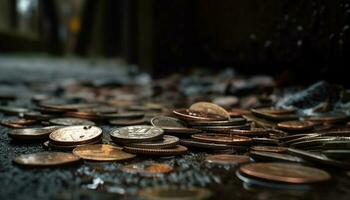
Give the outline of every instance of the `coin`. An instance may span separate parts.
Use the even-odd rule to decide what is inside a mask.
[[[349,121],[349,116],[341,113],[327,113],[322,115],[309,117],[304,120],[306,120],[314,122],[327,123],[332,124],[337,123],[341,123]]]
[[[161,138],[163,134],[163,130],[160,128],[151,126],[141,125],[139,126],[129,126],[115,129],[110,132],[110,135],[113,140],[117,142],[127,143],[134,142],[141,142],[155,140]]]
[[[16,139],[24,139],[22,140],[31,139],[44,139],[49,137],[49,134],[53,131],[49,129],[37,128],[28,128],[26,129],[18,129],[10,130],[10,132],[8,134],[11,138]]]
[[[250,125],[248,122],[247,124],[232,126],[191,126],[194,128],[209,132],[228,133],[233,129],[250,129]]]
[[[51,102],[51,99],[49,103],[49,101],[44,102],[40,102],[40,104],[39,104],[41,107],[50,109],[63,111],[66,112],[71,111],[75,111],[80,109],[89,108],[95,106],[94,104],[76,103],[71,103],[73,104],[67,103],[63,103]]]
[[[268,107],[264,108],[259,108],[254,110],[259,110],[257,111],[270,114],[281,115],[285,115],[295,113],[295,110],[293,109],[275,108],[277,107]]]
[[[27,166],[38,167],[46,167],[59,166],[76,163],[80,160],[80,158],[70,153],[54,152],[40,152],[38,153],[37,153],[21,155],[17,157],[13,160],[16,164]]]
[[[231,118],[230,120],[218,121],[203,121],[205,120],[197,121],[189,121],[188,123],[193,126],[227,126],[242,125],[246,123],[247,121],[246,119],[238,117],[239,118]]]
[[[0,106],[0,112],[5,113],[3,114],[16,115],[23,113],[30,111],[29,110],[25,108],[16,107],[4,106]]]
[[[117,161],[130,159],[135,157],[135,155],[124,152],[117,147],[112,145],[102,144],[97,144],[93,145],[85,145],[77,147],[73,150],[73,154],[81,158],[86,160],[101,161]]]
[[[56,117],[54,115],[44,114],[40,112],[34,111],[31,111],[23,113],[23,117],[26,119],[42,120],[46,120],[48,119]]]
[[[187,148],[183,146],[179,145],[174,146],[176,147],[161,149],[150,149],[144,148],[128,147],[124,147],[124,150],[127,152],[138,154],[146,155],[161,156],[172,156],[179,155],[183,154],[187,152]]]
[[[200,130],[191,128],[187,128],[186,123],[176,118],[164,116],[156,116],[151,119],[151,124],[154,126],[162,128],[166,133],[187,133],[189,134],[202,132]]]
[[[221,164],[240,164],[250,162],[251,160],[249,156],[241,155],[222,154],[221,154],[216,154],[218,155],[210,155],[205,158],[206,161],[210,163]]]
[[[322,182],[328,181],[332,178],[326,171],[311,167],[304,166],[295,164],[279,163],[250,163],[240,167],[239,172],[246,175],[257,178],[266,180],[291,184],[306,184]]]
[[[241,145],[248,145],[252,143],[252,139],[247,137],[234,135],[222,134],[206,133],[202,133],[204,134],[196,134],[192,135],[192,138],[199,141],[206,142],[212,142],[222,144]]]
[[[102,131],[103,130],[98,127],[94,126],[86,126],[81,125],[77,126],[71,126],[59,129],[52,132],[49,137],[50,138],[50,142],[55,144],[58,145],[69,145],[67,146],[82,144],[90,143],[93,141],[99,140],[100,139],[102,135]]]
[[[147,142],[133,143],[129,143],[125,144],[126,146],[142,148],[154,149],[165,148],[170,148],[176,146],[179,142],[179,138],[175,137],[176,136],[164,135],[162,139],[154,141]]]
[[[259,161],[269,161],[274,162],[272,161],[287,162],[296,162],[300,163],[305,162],[304,160],[298,157],[285,154],[270,152],[254,151],[250,151],[249,154],[254,160]]]
[[[97,115],[103,118],[112,119],[117,119],[121,118],[125,119],[126,118],[130,119],[139,118],[143,118],[145,115],[145,113],[141,112],[134,112],[130,111],[129,112],[125,112],[111,113],[101,114]]]
[[[228,110],[228,112],[230,116],[231,117],[233,118],[238,117],[242,117],[242,116],[250,113],[250,111],[246,109],[238,108],[232,108]]]
[[[91,121],[83,119],[75,118],[53,118],[55,119],[50,119],[49,121],[51,124],[67,126],[82,125],[95,125],[95,123]]]
[[[50,149],[62,151],[71,151],[75,148],[81,146],[87,145],[91,145],[101,143],[102,140],[100,138],[99,140],[93,141],[85,144],[77,145],[60,145],[50,142],[49,140],[43,143],[43,146],[48,149]]]
[[[227,120],[227,118],[223,117],[220,115],[195,111],[187,109],[175,109],[177,110],[173,110],[173,114],[182,119],[187,120],[197,120],[195,121],[201,120],[212,121]]]
[[[118,126],[128,126],[137,125],[146,124],[146,120],[143,118],[139,119],[114,119],[109,121],[110,124]]]
[[[167,174],[173,171],[174,169],[170,165],[163,163],[153,163],[149,162],[151,163],[144,163],[132,164],[124,166],[123,166],[121,170],[124,172],[135,174],[139,174],[143,176],[158,176],[163,174]]]
[[[294,120],[298,118],[299,117],[295,114],[274,114],[269,112],[265,112],[265,109],[251,109],[251,112],[255,115],[259,117],[260,117],[275,121],[281,121]]]
[[[288,153],[290,153],[293,155],[295,155],[304,159],[308,161],[314,162],[320,164],[347,169],[349,169],[350,167],[350,163],[340,161],[333,159],[332,159],[321,153],[311,152],[298,149],[290,148],[288,149]]]
[[[224,118],[229,119],[230,117],[229,113],[223,108],[220,106],[212,103],[206,102],[199,102],[192,104],[189,108],[189,110],[194,111],[196,111],[205,113],[218,115],[223,117]]]
[[[70,111],[72,112],[67,112],[66,111],[65,116],[69,117],[85,119],[90,120],[101,120],[101,117],[95,113],[94,112],[78,111]]]
[[[332,150],[323,150],[322,153],[323,154],[331,158],[340,159],[346,159],[350,158],[350,149],[334,149]]]
[[[297,131],[303,131],[312,129],[314,125],[315,124],[309,121],[285,121],[277,124],[277,127],[284,130]]]
[[[156,187],[154,188],[147,188],[140,190],[139,195],[140,199],[153,200],[202,200],[209,199],[212,195],[212,193],[208,190],[204,188],[188,187],[184,188],[176,187]]]
[[[187,147],[191,147],[207,149],[220,150],[234,148],[230,145],[224,144],[220,144],[209,142],[211,143],[206,142],[202,142],[190,139],[181,139],[180,142],[180,144],[185,146]]]
[[[270,146],[253,146],[249,148],[254,151],[266,152],[281,153],[286,153],[288,149],[287,147]]]
[[[251,136],[249,137],[258,136],[269,136],[270,131],[266,129],[262,128],[253,128],[249,130],[232,129],[230,129],[226,132],[228,133],[236,135],[247,136],[247,137]]]

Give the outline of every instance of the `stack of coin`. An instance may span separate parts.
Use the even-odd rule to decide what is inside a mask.
[[[71,150],[80,145],[92,144],[99,143],[101,140],[102,135],[102,131],[103,130],[98,127],[94,126],[85,126],[82,125],[78,126],[70,126],[58,129],[54,131],[49,135],[49,139],[48,146],[54,149],[67,150]]]

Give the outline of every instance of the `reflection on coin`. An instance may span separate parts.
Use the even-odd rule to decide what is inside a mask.
[[[139,192],[139,196],[141,199],[154,200],[202,200],[209,199],[212,195],[212,193],[208,190],[204,188],[188,187],[184,188],[174,187],[168,187],[164,188],[161,187],[157,188],[149,188],[143,189]]]
[[[51,124],[67,126],[82,125],[95,125],[95,123],[91,121],[83,119],[75,118],[53,118],[55,119],[50,119],[49,121]]]
[[[177,110],[173,110],[173,114],[174,114],[178,117],[185,120],[197,120],[195,121],[201,120],[212,121],[227,120],[227,118],[220,115],[208,113],[201,112],[199,111],[195,111],[187,109],[175,109]]]
[[[327,181],[331,179],[331,176],[325,171],[316,168],[303,166],[302,165],[281,163],[249,163],[251,164],[244,165],[240,167],[239,172],[246,175],[257,178],[266,180],[286,183],[295,184],[307,184]]]
[[[315,124],[309,121],[285,121],[277,124],[277,127],[281,129],[294,131],[298,131],[309,130],[313,128],[314,125]]]
[[[86,160],[101,161],[113,161],[130,159],[135,157],[135,155],[124,152],[119,148],[112,145],[102,144],[98,144],[94,145],[85,145],[77,147],[73,150],[73,154],[81,158]]]
[[[49,137],[51,142],[60,145],[74,145],[90,143],[93,141],[99,140],[100,139],[102,135],[102,131],[103,130],[98,127],[94,126],[84,126],[80,125],[82,126],[71,126],[59,129],[52,132]]]
[[[176,146],[179,142],[179,138],[175,137],[176,136],[164,135],[163,138],[155,141],[146,142],[134,143],[129,143],[125,144],[126,146],[142,148],[156,149],[163,148],[170,148]]]
[[[116,129],[112,130],[110,133],[110,135],[113,140],[117,142],[140,142],[153,140],[158,139],[162,137],[163,131],[161,128],[151,126],[141,125],[139,126],[129,126]]]
[[[241,155],[222,154],[221,154],[216,154],[218,155],[213,155],[207,156],[205,160],[210,163],[221,164],[238,164],[250,162],[251,160],[249,156]]]
[[[146,155],[163,156],[172,156],[179,155],[183,154],[187,152],[187,148],[183,146],[179,145],[176,146],[171,148],[157,149],[135,148],[137,147],[124,147],[124,150],[127,152],[138,154]]]
[[[223,108],[220,106],[212,103],[206,102],[198,102],[193,104],[192,104],[189,109],[189,110],[193,111],[197,111],[210,114],[215,114],[224,117],[224,118],[229,119],[230,117],[229,113]]]
[[[170,165],[163,163],[140,163],[138,164],[133,164],[124,166],[121,170],[124,172],[136,174],[139,174],[145,176],[156,176],[169,173],[173,171],[173,167],[170,166]]]
[[[31,166],[43,167],[56,166],[70,164],[74,163],[80,160],[80,158],[70,153],[54,152],[41,152],[39,153],[28,154],[17,156],[14,160],[15,163],[20,165]]]
[[[9,135],[11,138],[16,139],[41,139],[48,138],[50,133],[53,131],[49,129],[39,128],[27,128],[25,129],[16,129],[10,130]]]
[[[252,143],[252,139],[247,137],[234,135],[224,134],[205,133],[201,134],[196,134],[192,135],[192,137],[193,139],[205,142],[211,142],[223,144],[242,145],[248,145]]]

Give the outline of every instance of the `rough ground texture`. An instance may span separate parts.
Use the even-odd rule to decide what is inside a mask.
[[[350,178],[345,171],[326,169],[333,174],[333,181],[322,186],[317,186],[311,190],[281,190],[264,187],[258,187],[242,183],[235,175],[236,167],[232,166],[221,166],[209,164],[203,161],[206,153],[194,151],[180,157],[154,158],[141,157],[125,162],[113,162],[107,163],[85,162],[79,165],[67,168],[33,169],[21,168],[12,163],[13,158],[21,154],[45,151],[41,143],[32,143],[26,144],[13,142],[7,135],[8,129],[0,126],[0,200],[20,200],[29,199],[37,200],[46,199],[96,199],[100,200],[109,199],[137,199],[136,194],[140,188],[169,185],[195,186],[209,188],[214,194],[216,199],[259,199],[264,200],[279,199],[349,199],[350,193]],[[0,58],[0,82],[4,83],[20,81],[31,81],[44,82],[57,81],[64,77],[91,79],[102,78],[110,78],[122,75],[126,68],[109,68],[105,65],[115,65],[116,63],[95,62],[67,61],[40,59],[35,60],[27,58],[22,59],[12,58]],[[155,161],[168,163],[174,167],[175,171],[171,174],[156,178],[150,178],[122,173],[120,169],[124,164]],[[102,126],[106,134],[110,127]],[[25,89],[17,85],[17,90]],[[93,68],[83,65],[93,65]],[[73,65],[68,67],[69,63]]]

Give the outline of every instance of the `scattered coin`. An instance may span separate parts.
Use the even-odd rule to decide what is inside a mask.
[[[230,120],[214,121],[203,121],[205,120],[198,121],[189,121],[188,123],[192,126],[229,126],[242,125],[246,124],[247,120],[243,118],[239,117],[235,118],[231,118]]]
[[[322,182],[328,181],[332,178],[327,172],[316,168],[303,166],[302,165],[282,163],[250,163],[240,167],[239,172],[246,175],[260,179],[291,184],[306,184]]]
[[[249,148],[254,151],[265,152],[281,153],[286,153],[288,149],[287,147],[271,146],[253,146]]]
[[[119,148],[115,146],[104,144],[97,144],[93,145],[85,145],[77,147],[73,150],[73,154],[81,158],[86,160],[101,161],[117,161],[130,159],[135,157],[135,155],[124,152]]]
[[[218,155],[210,155],[205,158],[206,161],[210,163],[221,164],[240,164],[250,162],[251,160],[249,156],[241,155],[222,154],[221,154],[216,154]]]
[[[156,188],[158,187],[154,188],[147,188],[143,189],[139,192],[139,196],[141,199],[152,200],[179,200],[177,199],[186,200],[202,200],[209,199],[212,195],[212,193],[208,190],[204,188],[188,187],[184,188],[176,187],[162,187]]]
[[[281,162],[295,162],[300,163],[305,162],[304,160],[298,157],[286,154],[277,153],[271,152],[253,151],[250,151],[249,155],[255,160],[258,161],[263,161],[276,162],[274,161]]]
[[[70,153],[54,152],[40,152],[38,153],[28,154],[17,156],[14,160],[15,163],[20,165],[36,167],[48,167],[59,166],[76,163],[80,160],[80,158]]]
[[[163,174],[167,174],[173,171],[174,169],[170,165],[163,163],[159,163],[147,162],[149,163],[144,163],[132,164],[124,166],[121,170],[124,172],[135,174],[139,174],[143,176],[158,176]]]
[[[177,137],[169,135],[164,135],[163,138],[155,141],[146,142],[132,143],[126,143],[125,145],[127,146],[141,148],[155,149],[166,148],[170,148],[176,146],[179,142],[180,141]]]
[[[143,118],[139,119],[114,119],[109,121],[110,124],[118,126],[126,126],[139,125],[146,124],[146,120]]]
[[[201,120],[212,121],[227,120],[227,118],[220,115],[195,111],[187,109],[177,109],[173,111],[173,115],[174,114],[178,117],[185,120],[194,120],[196,121]]]
[[[303,131],[312,129],[314,125],[315,124],[309,121],[285,121],[277,124],[277,127],[284,130],[297,131]]]
[[[277,107],[266,107],[268,108],[264,108],[254,109],[260,112],[265,113],[277,115],[285,115],[295,113],[295,110],[293,109],[275,108]]]
[[[9,136],[14,139],[21,140],[40,139],[45,139],[49,137],[49,134],[53,131],[49,129],[39,128],[27,128],[25,129],[14,129],[9,131]]]
[[[95,125],[95,123],[91,121],[83,119],[75,118],[54,118],[49,120],[50,123],[56,125],[68,126],[83,125]]]
[[[222,144],[241,145],[248,145],[252,143],[252,139],[247,137],[234,135],[224,134],[205,133],[201,134],[196,134],[192,135],[192,138],[199,141],[206,142],[210,142]]]
[[[189,110],[194,111],[196,111],[205,113],[218,115],[224,118],[229,119],[230,117],[229,113],[223,108],[222,107],[212,103],[206,102],[199,102],[192,104],[189,109]]]
[[[186,123],[176,118],[164,116],[156,116],[151,119],[151,123],[153,126],[162,128],[166,133],[186,133],[190,134],[197,133],[201,132],[201,131],[197,129],[189,128],[186,125]]]
[[[102,135],[102,131],[103,130],[98,127],[94,126],[85,126],[82,125],[78,126],[71,126],[63,128],[61,128],[52,132],[49,137],[50,138],[50,142],[57,145],[66,145],[70,146],[75,145],[90,143],[97,140],[101,140],[100,139]]]
[[[187,148],[183,146],[179,145],[176,146],[171,148],[157,149],[138,148],[134,147],[124,147],[124,150],[127,152],[144,155],[163,156],[172,156],[179,155],[183,154],[187,152]]]
[[[298,118],[298,116],[297,115],[292,113],[290,114],[275,114],[268,112],[265,111],[265,109],[252,109],[251,112],[255,115],[259,117],[260,117],[275,121],[283,121],[294,120]]]
[[[129,126],[115,129],[110,132],[110,135],[113,140],[117,142],[125,143],[140,142],[156,140],[162,137],[164,131],[160,128],[151,126],[141,125],[139,126]]]

